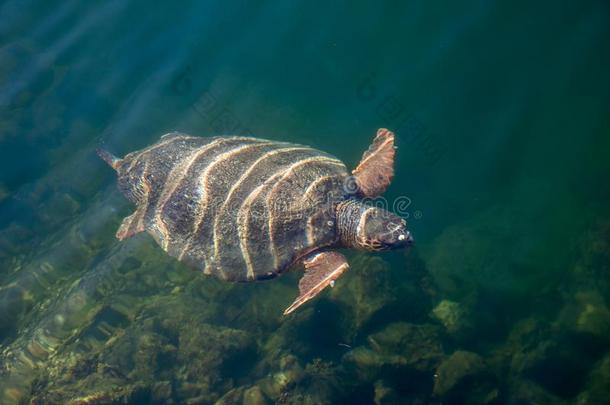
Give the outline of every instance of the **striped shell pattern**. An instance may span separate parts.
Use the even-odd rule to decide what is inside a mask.
[[[273,277],[313,250],[337,243],[337,236],[334,206],[344,198],[342,186],[348,174],[345,164],[333,156],[306,146],[246,137],[219,137],[205,138],[173,133],[161,138],[159,142],[145,149],[128,154],[117,166],[120,190],[137,206],[136,212],[125,219],[117,236],[129,229],[142,229],[148,231],[162,248],[171,255],[196,268],[225,280],[246,281]]]

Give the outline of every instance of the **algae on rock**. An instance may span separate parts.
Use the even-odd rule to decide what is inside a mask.
[[[498,401],[499,391],[496,385],[495,379],[482,357],[475,353],[463,351],[456,351],[441,363],[437,370],[435,375],[434,394],[445,402],[452,403],[485,404],[489,404]]]
[[[390,369],[403,369],[426,374],[431,378],[435,369],[444,356],[440,341],[440,334],[437,326],[427,324],[419,325],[398,322],[389,325],[380,331],[369,336],[366,346],[360,346],[349,352],[344,357],[344,361],[353,367],[361,379],[373,381],[383,376],[384,370]]]

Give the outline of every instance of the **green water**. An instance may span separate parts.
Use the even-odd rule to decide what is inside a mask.
[[[0,403],[344,403],[484,403],[488,404],[605,403],[610,402],[610,200],[610,4],[606,1],[494,1],[336,2],[330,5],[316,2],[115,2],[0,1]],[[146,234],[119,243],[113,236],[122,218],[134,210],[119,192],[113,172],[94,155],[100,144],[120,156],[155,142],[162,134],[175,130],[201,136],[236,133],[307,144],[336,155],[353,168],[380,126],[397,133],[396,177],[384,197],[399,203],[417,243],[412,250],[374,255],[349,251],[350,271],[334,286],[289,318],[281,315],[297,294],[299,270],[265,283],[229,284],[202,276],[165,255]]]

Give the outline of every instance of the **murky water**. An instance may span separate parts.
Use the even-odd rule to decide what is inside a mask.
[[[518,2],[473,0],[453,5],[422,1],[380,5],[355,2],[334,4],[183,2],[165,3],[109,1],[105,3],[9,1],[0,4],[0,403],[427,403],[607,403],[610,399],[610,186],[610,51],[610,5],[603,1]],[[175,130],[202,136],[233,133],[308,144],[337,156],[353,168],[379,127],[392,128],[398,136],[396,177],[385,197],[407,217],[417,245],[412,250],[382,254],[346,253],[352,268],[335,286],[288,318],[281,313],[296,295],[300,269],[267,283],[232,284],[205,277],[168,257],[144,234],[120,243],[113,237],[122,218],[134,210],[116,188],[115,174],[94,155],[100,144],[120,156],[155,142],[162,134]]]

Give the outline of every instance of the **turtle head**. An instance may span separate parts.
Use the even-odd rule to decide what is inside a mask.
[[[381,208],[369,205],[357,200],[348,200],[339,204],[337,208],[337,223],[339,235],[342,244],[347,247],[351,247],[371,251],[382,251],[406,247],[413,243],[413,239],[407,228],[406,221],[395,214]]]
[[[356,241],[359,247],[366,250],[375,251],[380,251],[401,248],[411,244],[413,241],[411,234],[406,228],[406,221],[394,214],[384,209],[375,207],[368,207],[362,214],[356,229]]]

